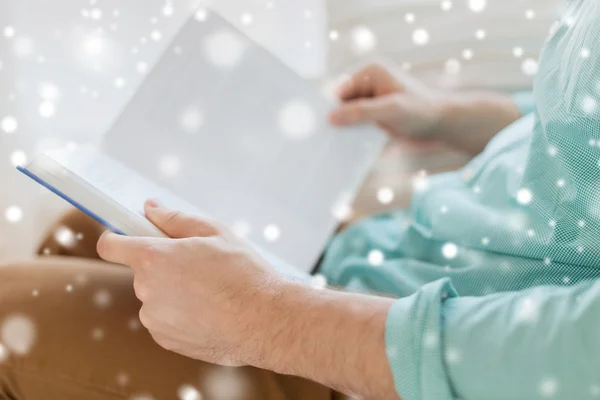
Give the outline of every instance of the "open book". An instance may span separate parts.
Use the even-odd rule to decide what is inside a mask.
[[[40,154],[28,165],[20,170],[116,232],[128,235],[159,236],[164,234],[143,217],[143,202],[149,198],[157,198],[168,207],[207,216],[225,223],[250,242],[274,263],[286,264],[306,273],[312,269],[366,174],[385,143],[385,135],[374,128],[366,127],[340,129],[328,126],[327,115],[333,105],[316,87],[302,78],[215,13],[202,13],[202,19],[190,17],[99,145],[88,145]]]

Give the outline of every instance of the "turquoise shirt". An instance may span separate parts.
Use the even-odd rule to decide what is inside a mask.
[[[556,23],[542,53],[532,99],[523,94],[514,98],[526,116],[499,133],[479,156],[460,171],[429,177],[427,189],[415,194],[411,209],[370,218],[350,227],[333,240],[322,263],[322,271],[333,285],[343,285],[350,290],[389,293],[398,298],[389,312],[386,329],[386,347],[398,394],[405,400],[559,399],[574,400],[600,398],[600,193],[600,0],[571,0],[562,19]]]

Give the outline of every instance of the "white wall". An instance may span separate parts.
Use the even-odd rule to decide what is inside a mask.
[[[435,0],[328,0],[328,10],[331,28],[339,32],[340,39],[331,45],[330,68],[334,71],[342,71],[366,59],[381,57],[392,60],[400,65],[409,65],[414,73],[437,84],[452,87],[522,88],[531,86],[532,77],[522,73],[522,62],[528,58],[536,59],[551,25],[556,18],[563,0]],[[358,25],[370,28],[377,39],[377,45],[369,52],[358,54],[352,50],[353,31]],[[413,40],[413,33],[418,29],[423,29],[430,35],[426,45],[417,45]],[[445,62],[450,59],[456,59],[460,65],[460,73],[445,73]],[[473,58],[468,60],[461,55],[464,49],[472,49]],[[476,30],[484,29],[487,36],[482,40],[476,38]],[[486,5],[480,12],[474,12],[468,4]],[[516,58],[512,52],[514,47],[522,47],[523,55]],[[449,10],[442,10],[442,3],[452,4]]]
[[[106,130],[144,75],[137,69],[141,62],[151,66],[198,2],[186,0],[87,0],[1,0],[0,7],[0,121],[7,116],[16,118],[19,127],[12,135],[0,130],[0,262],[10,258],[28,256],[45,227],[64,206],[64,202],[45,192],[15,171],[10,159],[16,150],[23,150],[30,158],[37,150],[96,139]],[[214,0],[212,6],[270,49],[300,73],[308,77],[321,74],[325,64],[325,15],[321,0],[305,0],[301,2],[254,0]],[[5,209],[17,205],[23,212],[23,219],[17,223],[9,223],[5,217]],[[39,114],[44,98],[49,98],[41,112],[56,111],[49,119]],[[247,13],[252,15],[252,24],[243,25],[241,17]]]

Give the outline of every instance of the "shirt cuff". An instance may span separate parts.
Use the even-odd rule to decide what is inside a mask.
[[[444,300],[450,297],[456,297],[457,293],[451,284],[449,279],[442,279],[423,286],[420,290],[410,296],[397,300],[392,306],[388,314],[386,324],[386,351],[394,379],[396,391],[403,400],[448,400],[454,398],[453,391],[444,365],[441,310]]]
[[[512,98],[513,102],[519,110],[522,116],[528,115],[534,111],[535,106],[534,95],[532,91],[522,91],[520,92],[513,93]]]

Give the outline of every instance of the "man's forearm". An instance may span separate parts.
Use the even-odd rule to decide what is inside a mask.
[[[298,285],[290,285],[273,304],[270,311],[264,315],[264,336],[265,340],[261,357],[261,367],[280,373],[299,376],[313,380],[347,394],[354,394],[371,399],[390,399],[397,398],[392,375],[385,351],[385,325],[388,311],[394,300],[386,298],[315,289]]]
[[[521,117],[520,111],[508,95],[490,92],[464,92],[450,95],[443,109],[440,124],[443,128],[443,140],[454,147],[474,155],[480,153],[489,141],[501,130]]]

